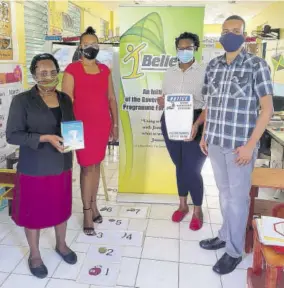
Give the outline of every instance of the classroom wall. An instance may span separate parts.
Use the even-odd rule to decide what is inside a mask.
[[[19,60],[18,58],[18,63],[22,65],[23,69],[23,84],[24,88],[28,88],[26,73],[27,69],[25,61],[26,61],[26,55],[25,38],[24,17],[24,7],[23,3],[19,2],[15,2],[14,5],[16,22],[15,32],[12,33],[16,33],[17,43],[17,47],[14,48],[18,49],[18,50]]]
[[[222,29],[222,25],[220,24],[204,24],[204,36],[209,35],[220,35]],[[117,10],[113,11],[113,24],[114,32],[116,28],[120,26],[119,23],[119,12],[120,11]]]
[[[221,24],[204,24],[204,33],[205,37],[207,35],[216,35],[216,36],[221,34],[222,26]]]
[[[262,26],[266,24],[268,24],[273,28],[281,28],[281,38],[284,39],[284,18],[283,14],[284,10],[284,3],[283,1],[279,1],[272,4],[250,20],[247,24],[247,30],[249,34],[254,30],[258,30],[257,29],[258,26]]]
[[[49,1],[48,5],[49,11],[49,33],[54,34],[61,33],[61,32],[63,29],[62,14],[63,12],[67,12],[68,8],[68,0],[64,0],[60,1]]]
[[[76,1],[75,4],[81,8],[82,8],[83,19],[82,24],[82,31],[86,31],[84,30],[89,26],[91,26],[95,28],[97,32],[99,37],[101,37],[104,35],[99,35],[100,33],[100,19],[102,19],[110,23],[111,23],[111,11],[105,7],[106,6],[101,3],[96,2]]]
[[[80,28],[82,28],[82,32],[86,30],[85,29],[89,26],[92,26],[96,31],[99,37],[102,37],[98,34],[100,34],[99,29],[100,31],[100,18],[95,16],[88,12],[84,11],[83,14],[84,19],[82,25],[84,25]]]

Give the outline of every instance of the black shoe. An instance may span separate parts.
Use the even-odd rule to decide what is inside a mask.
[[[217,237],[215,238],[207,239],[200,242],[200,247],[206,250],[217,250],[225,247],[226,246],[226,242],[221,240]]]
[[[71,265],[73,265],[77,263],[77,256],[75,252],[71,251],[67,254],[65,254],[61,253],[57,247],[56,246],[55,250],[62,258],[65,262]]]
[[[223,275],[228,274],[234,271],[238,265],[242,260],[242,257],[236,258],[231,257],[231,256],[226,253],[217,261],[217,262],[213,268],[213,271],[220,275]]]
[[[93,222],[96,223],[100,224],[103,223],[103,219],[101,215],[99,213],[99,215],[93,218]]]
[[[32,267],[32,262],[30,257],[28,260],[28,262],[29,268],[32,275],[40,279],[43,279],[47,277],[48,276],[48,272],[47,267],[43,264],[39,265],[41,266],[36,267]]]

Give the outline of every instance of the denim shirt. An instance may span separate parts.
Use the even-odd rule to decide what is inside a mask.
[[[52,112],[38,94],[36,87],[31,88],[33,89],[17,95],[13,99],[10,108],[6,132],[6,137],[9,144],[20,146],[19,160],[17,170],[22,174],[35,176],[58,175],[67,170],[72,169],[72,153],[60,153],[49,143],[40,143],[40,135],[55,135],[57,130],[57,122]],[[57,92],[62,116],[62,121],[70,121],[74,120],[72,102],[69,96],[61,92]]]

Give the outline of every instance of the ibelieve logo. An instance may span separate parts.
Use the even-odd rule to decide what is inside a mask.
[[[165,72],[168,68],[176,65],[178,61],[177,57],[169,55],[164,54],[156,56],[149,54],[144,54],[143,56],[141,52],[147,48],[147,43],[142,43],[136,47],[132,44],[128,44],[127,47],[128,54],[124,58],[122,62],[127,63],[132,59],[132,70],[130,74],[126,76],[123,76],[123,79],[136,79],[144,76],[144,72]]]
[[[177,58],[169,55],[163,55],[165,54],[158,56],[148,55],[144,55],[143,58],[141,65],[141,70],[144,71],[156,71],[160,72],[161,71],[165,71],[170,67],[175,66],[177,63]]]

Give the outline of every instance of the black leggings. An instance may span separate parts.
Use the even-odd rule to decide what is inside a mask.
[[[203,202],[203,179],[201,173],[202,168],[206,159],[206,157],[202,152],[199,146],[199,142],[194,140],[189,142],[179,141],[173,141],[169,140],[166,128],[164,115],[161,120],[161,126],[163,135],[165,140],[166,146],[172,160],[176,167],[176,173],[178,192],[180,197],[187,197],[189,191],[193,202],[194,206],[201,206]]]

